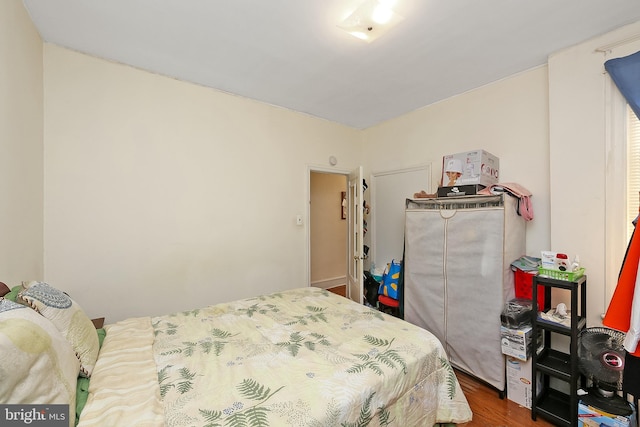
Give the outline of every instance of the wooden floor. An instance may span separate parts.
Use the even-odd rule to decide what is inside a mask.
[[[511,401],[506,398],[500,399],[498,392],[480,381],[462,372],[456,370],[457,377],[473,413],[473,421],[458,425],[464,427],[549,427],[553,425],[539,417],[536,422],[531,419],[530,410]],[[327,289],[339,295],[345,296],[346,287],[344,286]]]
[[[327,289],[328,290],[341,296],[346,297],[346,285],[341,285],[343,286],[339,286]]]
[[[462,427],[547,427],[554,426],[540,417],[535,421],[531,420],[530,410],[517,404],[505,398],[500,400],[498,392],[494,389],[466,374],[456,370],[458,380],[470,406],[473,414],[473,421],[458,425]]]

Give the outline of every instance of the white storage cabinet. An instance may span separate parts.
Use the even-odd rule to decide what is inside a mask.
[[[452,365],[495,387],[503,395],[506,388],[505,360],[501,350],[500,316],[505,302],[515,297],[513,275],[510,263],[525,254],[525,222],[517,213],[517,198],[507,195],[429,199],[407,199],[405,215],[404,298],[404,319],[434,333],[444,345]]]

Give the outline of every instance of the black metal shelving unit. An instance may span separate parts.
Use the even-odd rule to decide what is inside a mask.
[[[586,289],[587,277],[584,275],[572,281],[562,280],[545,277],[538,275],[533,278],[532,298],[534,313],[551,309],[551,292],[553,288],[558,288],[568,290],[570,295],[570,301],[568,305],[571,315],[571,323],[569,327],[542,319],[538,314],[532,323],[532,336],[536,337],[540,330],[543,335],[543,347],[532,353],[532,388],[534,397],[532,403],[531,416],[534,421],[539,415],[556,425],[574,427],[578,422],[578,400],[577,389],[585,386],[585,378],[578,370],[577,339],[579,332],[586,327]],[[570,343],[568,353],[551,348],[553,337],[556,334],[569,337]],[[552,377],[568,384],[569,394],[551,387],[551,381]],[[538,307],[537,298],[539,284],[544,287],[544,307]],[[538,381],[542,382],[541,392],[537,393],[538,386]]]

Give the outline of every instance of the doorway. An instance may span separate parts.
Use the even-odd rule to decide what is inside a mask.
[[[347,275],[347,254],[349,229],[348,224],[348,208],[347,204],[348,174],[311,170],[309,177],[310,188],[309,225],[309,254],[310,286],[331,290],[342,295],[346,295]]]

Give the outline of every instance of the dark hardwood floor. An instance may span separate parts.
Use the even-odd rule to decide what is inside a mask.
[[[459,382],[473,413],[473,421],[458,425],[461,427],[549,427],[554,425],[539,417],[536,421],[531,420],[530,410],[511,401],[506,398],[500,399],[498,392],[482,382],[460,371],[456,371]],[[344,286],[327,289],[339,295],[345,296],[346,287]]]
[[[461,427],[547,427],[554,426],[540,417],[535,421],[531,420],[530,410],[511,401],[506,398],[500,399],[498,392],[492,388],[472,377],[462,372],[456,370],[458,380],[470,406],[473,413],[473,419],[471,422],[460,424]]]
[[[342,285],[340,286],[339,286],[327,289],[328,290],[341,296],[346,297],[346,285]]]

